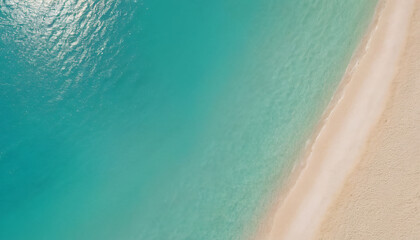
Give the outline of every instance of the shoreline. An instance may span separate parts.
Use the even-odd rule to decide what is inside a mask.
[[[420,153],[420,109],[418,105],[420,94],[420,62],[418,58],[420,51],[420,2],[416,0],[409,28],[409,34],[400,63],[398,72],[392,83],[392,92],[379,122],[373,130],[360,162],[347,179],[339,195],[330,207],[318,233],[317,239],[417,239],[420,235],[420,171],[420,163],[419,159]]]
[[[373,17],[365,33],[354,53],[338,87],[313,134],[304,149],[302,160],[298,161],[292,171],[273,209],[262,223],[256,239],[313,239],[330,206],[337,196],[344,184],[347,177],[360,160],[362,154],[371,133],[377,124],[388,99],[392,81],[398,70],[398,64],[405,46],[410,18],[414,1],[406,1],[398,4],[398,0],[379,0]]]
[[[307,140],[304,146],[300,152],[296,157],[297,160],[289,174],[285,179],[286,181],[282,183],[281,187],[276,196],[277,198],[264,216],[253,239],[259,240],[262,239],[267,239],[267,235],[272,228],[274,215],[277,212],[287,195],[295,185],[296,182],[305,167],[306,167],[308,158],[312,151],[313,146],[323,128],[325,127],[326,121],[331,114],[335,107],[342,97],[347,86],[351,79],[351,75],[356,68],[360,60],[366,52],[369,41],[376,30],[377,22],[387,0],[378,0],[372,17],[364,33],[350,58],[349,62],[339,83],[334,93],[330,99],[312,133]]]

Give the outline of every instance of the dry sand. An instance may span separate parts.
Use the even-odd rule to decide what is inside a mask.
[[[413,156],[420,153],[415,146],[409,149],[401,147],[412,142],[420,143],[420,132],[409,132],[417,130],[415,122],[419,123],[420,103],[417,112],[413,112],[416,106],[415,96],[419,90],[415,90],[415,72],[419,70],[415,53],[406,54],[406,44],[413,45],[413,27],[420,29],[420,25],[414,27],[413,10],[417,0],[388,0],[381,2],[369,34],[364,40],[360,52],[349,67],[338,92],[304,161],[305,165],[281,202],[264,228],[264,233],[257,239],[290,239],[294,240],[321,239],[358,239],[360,231],[373,233],[383,231],[370,229],[369,224],[379,224],[380,218],[398,218],[392,211],[385,212],[383,207],[395,207],[400,203],[404,205],[398,219],[394,222],[388,221],[383,227],[394,225],[393,231],[399,231],[395,227],[404,227],[397,223],[403,218],[408,221],[413,211],[420,211],[420,207],[415,200],[420,201],[419,186],[415,186],[414,180],[419,180],[420,169]],[[393,89],[398,85],[399,92],[392,95]],[[403,178],[398,175],[404,172],[410,175]],[[371,137],[374,131],[379,133],[375,137]],[[412,184],[406,187],[406,179]],[[404,162],[399,157],[408,157]],[[419,220],[417,216],[417,226],[419,230]],[[367,235],[367,239],[372,239],[372,235]],[[403,69],[408,69],[404,76]],[[383,187],[377,188],[378,183]],[[385,156],[390,159],[385,161]],[[410,38],[407,42],[410,30]],[[387,113],[382,115],[385,109]],[[389,101],[391,95],[393,100]]]
[[[400,240],[407,239],[420,239],[420,1],[416,1],[410,26],[408,39],[397,75],[392,82],[392,92],[378,126],[372,132],[366,150],[361,159],[360,163],[354,170],[347,180],[338,197],[330,208],[316,239],[370,239],[396,239]]]

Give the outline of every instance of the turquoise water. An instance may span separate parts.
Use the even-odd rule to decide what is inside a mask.
[[[208,1],[186,0],[143,0],[0,0],[0,239],[92,240],[159,239],[246,239],[252,235],[296,157],[332,95],[358,42],[373,13],[375,1],[353,0],[218,0]]]

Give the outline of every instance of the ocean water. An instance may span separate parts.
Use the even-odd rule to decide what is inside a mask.
[[[247,239],[253,234],[291,168],[337,86],[352,54],[372,17],[376,1],[352,0],[214,0],[210,1],[184,0],[0,0],[0,239],[11,240],[75,240],[109,240]]]

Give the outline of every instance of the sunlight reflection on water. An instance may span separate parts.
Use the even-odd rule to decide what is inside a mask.
[[[110,48],[110,37],[109,33],[115,26],[115,20],[121,13],[116,10],[120,3],[116,1],[70,0],[72,1],[60,0],[55,1],[49,0],[31,0],[27,1],[13,0],[9,0],[0,2],[1,16],[0,14],[1,27],[7,29],[1,39],[7,44],[14,45],[18,52],[17,55],[30,65],[35,67],[37,72],[41,73],[56,72],[58,76],[52,80],[56,92],[50,101],[61,100],[66,91],[71,87],[77,87],[80,81],[95,78],[94,74],[98,74],[97,68],[105,49]],[[58,89],[56,84],[61,84]]]

